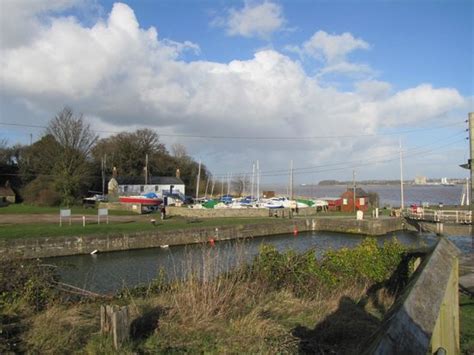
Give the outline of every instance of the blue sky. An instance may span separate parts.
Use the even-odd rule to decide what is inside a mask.
[[[0,65],[0,122],[44,126],[65,104],[82,113],[94,129],[113,132],[144,127],[155,128],[169,148],[176,143],[184,145],[196,159],[202,159],[216,175],[248,172],[253,160],[260,159],[263,171],[286,169],[291,158],[297,168],[315,167],[310,174],[296,175],[297,181],[350,178],[354,167],[361,179],[393,178],[398,176],[397,150],[400,137],[406,152],[406,176],[411,179],[416,175],[462,177],[467,174],[456,166],[468,157],[463,121],[473,109],[474,82],[474,1],[122,1],[96,1],[56,0],[47,2],[5,0],[0,5]],[[6,138],[10,144],[28,142],[30,132],[36,140],[43,131],[32,127],[18,127],[0,124],[0,138]],[[210,136],[265,137],[270,139],[185,138],[181,135]],[[273,174],[268,181],[285,181],[285,175]],[[326,167],[339,161],[338,169]],[[27,23],[19,30],[17,23]]]

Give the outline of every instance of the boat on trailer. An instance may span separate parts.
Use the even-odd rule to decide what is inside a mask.
[[[139,204],[147,206],[158,206],[162,204],[163,203],[163,199],[156,194],[154,193],[148,193],[148,194],[133,196],[120,196],[118,201],[124,203]]]

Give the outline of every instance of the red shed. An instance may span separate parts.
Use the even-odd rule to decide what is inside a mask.
[[[341,211],[342,199],[339,197],[325,197],[317,199],[325,201],[328,203],[328,210],[331,211]]]
[[[353,188],[348,188],[346,192],[344,192],[341,196],[342,203],[341,207],[341,211],[346,212],[350,212],[354,211],[354,192]],[[367,211],[369,203],[368,200],[368,194],[361,188],[356,188],[356,195],[355,208],[356,210]]]

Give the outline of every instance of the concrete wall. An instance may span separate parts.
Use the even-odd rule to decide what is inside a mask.
[[[238,218],[243,217],[266,217],[274,213],[280,217],[288,217],[290,213],[290,209],[287,208],[283,209],[249,208],[216,208],[212,209],[200,208],[176,207],[170,206],[167,209],[167,215],[172,216],[178,216],[192,218],[209,218],[230,217],[234,217]],[[302,216],[311,216],[322,215],[322,213],[317,213],[315,208],[301,208],[297,215],[294,213],[295,216],[301,217]]]
[[[51,237],[31,239],[0,239],[0,257],[13,258],[34,258],[86,254],[96,249],[102,252],[158,247],[162,245],[181,245],[206,242],[211,238],[217,240],[224,240],[293,233],[295,226],[301,231],[329,231],[353,233],[372,235],[380,235],[401,229],[401,223],[395,219],[371,220],[358,221],[354,219],[332,218],[322,219],[309,218],[287,219],[275,218],[268,223],[254,224],[247,224],[218,227],[192,227],[184,229],[168,231],[161,231],[159,225],[153,232],[141,232],[126,234],[97,235],[62,237]]]
[[[420,221],[409,219],[408,218],[407,222],[410,226],[412,230],[435,233],[445,235],[473,235],[473,224],[465,224],[443,223]]]
[[[459,354],[459,311],[458,288],[458,262],[459,252],[455,246],[443,237],[418,269],[407,289],[397,302],[393,310],[385,321],[378,334],[366,353],[371,354],[433,354],[440,348],[445,349],[447,354]]]

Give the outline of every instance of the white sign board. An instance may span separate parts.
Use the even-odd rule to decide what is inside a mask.
[[[363,220],[363,211],[358,210],[356,214],[357,218],[357,220]]]
[[[62,218],[64,218],[68,217],[69,219],[69,225],[71,225],[71,209],[60,209],[60,219],[59,223],[61,227],[62,225]]]
[[[69,209],[61,209],[60,212],[60,217],[70,217],[71,215],[71,210]]]
[[[109,223],[108,216],[108,209],[106,208],[99,208],[98,211],[98,223],[99,225],[101,220],[100,217],[102,216],[106,216],[107,225]]]

